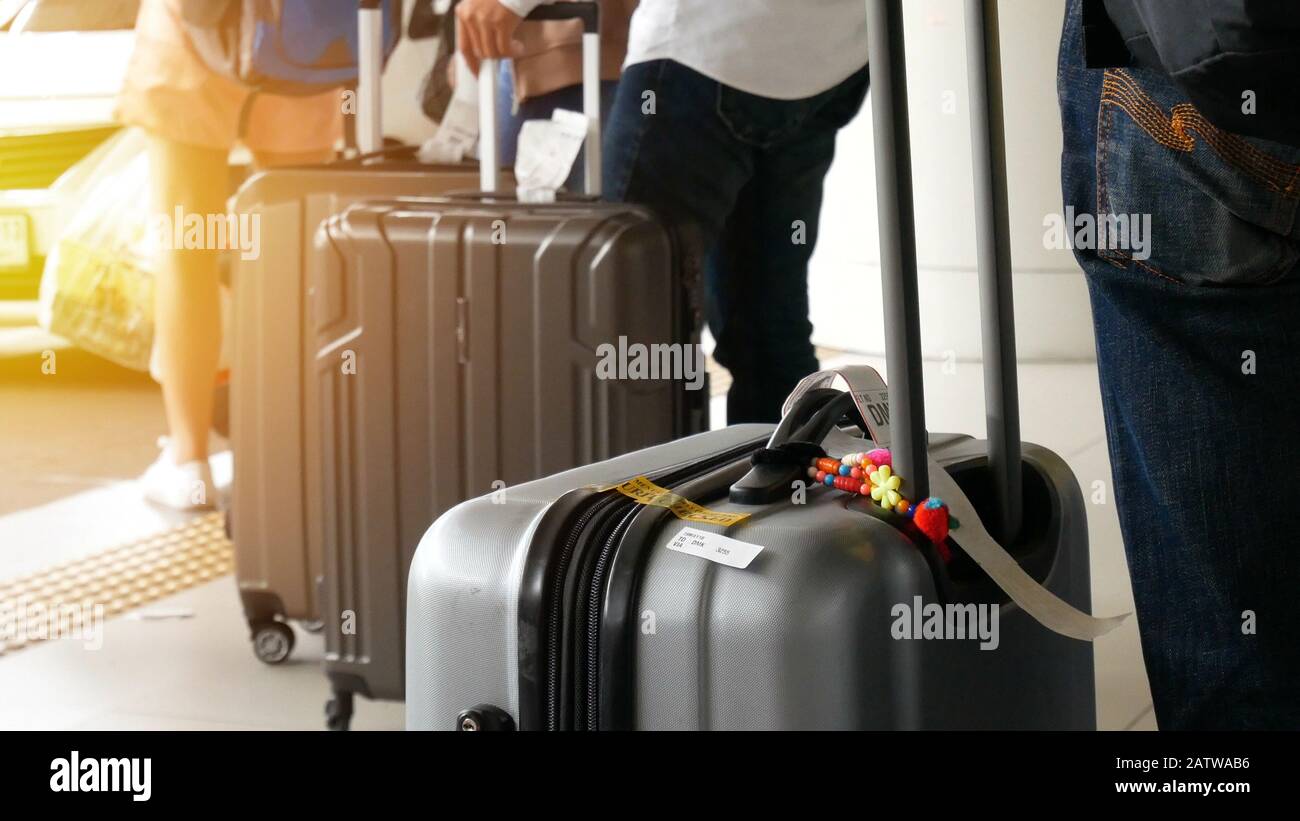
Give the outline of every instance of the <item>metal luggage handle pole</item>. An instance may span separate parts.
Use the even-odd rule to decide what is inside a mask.
[[[914,206],[912,188],[903,22],[901,0],[868,0],[867,7],[884,308],[894,461],[898,473],[907,479],[913,499],[930,494],[920,341]],[[1018,535],[1022,513],[1021,455],[1007,202],[1005,152],[996,0],[966,0],[965,16],[970,84],[972,149],[975,178],[975,200],[989,465],[995,480],[997,521],[991,523],[993,535],[1007,545]]]
[[[358,68],[356,134],[357,147],[360,154],[364,155],[379,151],[383,148],[381,88],[384,45],[383,0],[360,0],[358,23]]]
[[[997,517],[989,529],[1005,545],[1014,542],[1022,521],[1022,492],[1021,453],[1007,181],[998,12],[997,0],[965,0],[965,19],[971,116],[970,120],[974,181],[978,271],[981,305],[982,341],[989,468],[993,475]]]
[[[601,60],[599,26],[600,14],[598,2],[557,2],[539,6],[524,19],[529,22],[537,21],[578,19],[583,22],[582,57],[583,113],[588,117],[588,132],[585,144],[585,194],[598,198],[601,193],[601,137],[602,133],[600,76]],[[479,75],[480,187],[484,193],[499,191],[499,133],[495,107],[498,88],[498,59],[481,60]]]
[[[891,447],[895,472],[907,479],[910,497],[919,500],[929,496],[928,465],[920,336],[915,228],[901,0],[867,0],[867,11],[881,266],[892,435]]]

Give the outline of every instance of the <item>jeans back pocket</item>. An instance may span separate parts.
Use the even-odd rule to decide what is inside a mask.
[[[1296,216],[1300,195],[1300,149],[1238,136],[1216,127],[1182,97],[1171,80],[1153,71],[1112,69],[1105,73],[1098,116],[1097,149],[1097,209],[1094,240],[1098,255],[1112,263],[1193,285],[1249,286],[1270,284],[1284,278],[1300,260]]]

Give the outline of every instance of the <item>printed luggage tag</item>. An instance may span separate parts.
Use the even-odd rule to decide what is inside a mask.
[[[724,535],[687,527],[681,530],[667,545],[669,549],[739,569],[745,569],[762,550],[762,546],[738,540]]]
[[[804,378],[794,389],[782,407],[782,417],[786,416],[802,396],[813,389],[831,387],[838,381],[846,386],[868,427],[869,434],[878,447],[888,448],[891,440],[888,394],[886,383],[878,371],[872,367],[863,364],[821,371]]]

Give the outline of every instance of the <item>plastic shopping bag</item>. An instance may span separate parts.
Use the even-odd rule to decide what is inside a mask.
[[[154,277],[160,249],[167,246],[159,234],[160,225],[150,210],[150,167],[146,133],[134,128],[119,132],[53,185],[63,199],[76,207],[47,258],[41,282],[38,322],[47,330],[80,347],[127,368],[148,372],[161,382],[154,347]],[[219,296],[223,332],[219,368],[224,379],[231,354],[231,293],[223,283]]]
[[[149,235],[149,167],[146,136],[137,129],[124,129],[86,159],[94,164],[76,190],[78,206],[47,258],[41,284],[39,320],[44,328],[84,349],[130,369],[148,370],[153,338],[153,272],[154,243]]]

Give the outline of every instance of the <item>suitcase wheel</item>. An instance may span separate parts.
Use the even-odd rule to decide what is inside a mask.
[[[255,655],[262,662],[271,665],[277,665],[285,661],[290,655],[295,643],[295,637],[292,629],[286,623],[275,621],[257,622],[252,625],[252,642]]]
[[[353,704],[354,698],[352,693],[348,691],[340,691],[336,690],[325,706],[327,729],[331,731],[347,731],[350,727],[350,723],[353,713]]]

